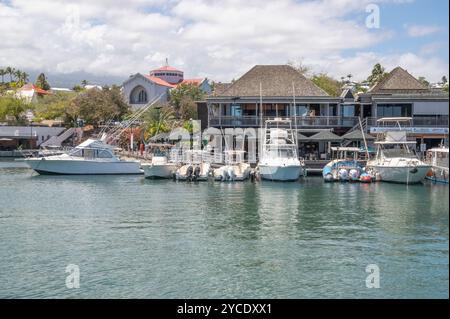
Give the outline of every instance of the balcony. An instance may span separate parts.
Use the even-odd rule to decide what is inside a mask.
[[[290,118],[294,127],[301,128],[309,128],[307,127],[315,128],[320,127],[324,128],[339,127],[346,127],[351,128],[358,124],[358,117],[321,116],[296,116],[298,117],[291,116]],[[273,117],[262,117],[262,124],[260,117],[256,116],[209,116],[209,125],[215,127],[219,126],[222,127],[258,127],[264,124],[266,120],[275,118]]]

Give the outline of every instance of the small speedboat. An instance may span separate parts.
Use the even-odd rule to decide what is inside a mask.
[[[324,166],[322,173],[324,181],[329,182],[339,181],[344,182],[350,181],[355,182],[360,180],[361,175],[365,173],[363,167],[359,164],[358,160],[359,148],[349,147],[333,147],[331,148],[334,159]]]
[[[239,163],[232,165],[225,165],[215,169],[213,171],[214,180],[219,181],[243,181],[249,178],[251,170],[250,165],[246,163]]]
[[[426,162],[432,165],[431,169],[428,172],[425,178],[434,182],[445,183],[449,184],[449,148],[445,146],[440,147],[434,148],[428,150],[426,156]]]
[[[167,179],[172,178],[176,171],[178,167],[177,163],[168,162],[167,156],[153,156],[151,163],[147,164],[141,164],[144,171],[145,178],[158,178]]]

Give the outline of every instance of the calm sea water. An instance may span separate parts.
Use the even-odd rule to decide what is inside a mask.
[[[0,298],[7,298],[235,298],[416,298],[449,298],[449,186],[429,184],[410,186],[390,184],[324,184],[319,177],[310,177],[298,183],[188,183],[144,180],[142,176],[100,176],[96,177],[38,176],[14,163],[2,161],[0,168]],[[80,269],[80,289],[68,289],[65,284],[67,264],[77,264]],[[380,288],[367,289],[365,268],[369,264],[377,264],[380,270]]]

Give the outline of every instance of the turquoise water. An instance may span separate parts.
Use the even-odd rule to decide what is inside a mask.
[[[10,162],[0,162],[0,298],[241,298],[448,298],[449,272],[449,190],[447,185],[431,184],[409,186],[392,184],[325,184],[319,177],[310,177],[298,183],[190,183],[144,180],[142,176],[39,176]],[[68,289],[65,285],[67,264],[77,264],[80,269],[80,289]],[[365,268],[369,264],[377,264],[380,270],[380,288],[367,289]]]

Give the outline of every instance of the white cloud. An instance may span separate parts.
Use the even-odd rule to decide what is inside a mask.
[[[12,0],[9,5],[0,2],[0,29],[9,31],[0,33],[0,67],[9,65],[26,70],[35,70],[67,74],[81,71],[99,75],[123,76],[125,80],[132,73],[145,72],[164,63],[166,56],[173,65],[184,69],[187,76],[207,76],[215,80],[228,81],[239,76],[255,64],[279,64],[302,59],[313,67],[314,72],[327,72],[337,77],[351,73],[358,77],[365,77],[373,64],[380,60],[385,61],[388,68],[402,62],[412,70],[416,68],[430,79],[446,67],[448,63],[432,57],[430,50],[415,54],[405,52],[383,56],[371,52],[376,45],[393,36],[389,29],[369,30],[364,26],[366,4],[373,2],[399,2],[399,0],[322,0],[297,2],[293,0],[265,1],[249,0],[245,1],[233,0],[129,0],[126,4],[113,0],[82,0],[74,1],[52,0],[29,1],[25,0]]]
[[[432,34],[441,31],[441,28],[436,26],[424,25],[413,25],[409,26],[406,26],[408,35],[412,37],[420,37]]]

